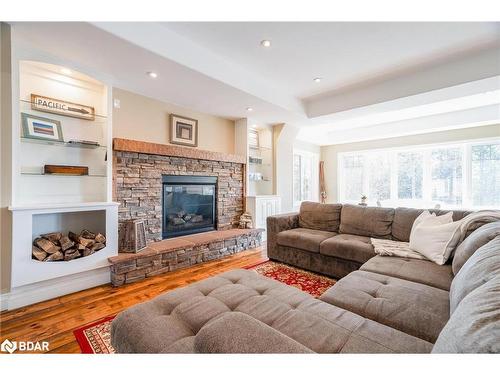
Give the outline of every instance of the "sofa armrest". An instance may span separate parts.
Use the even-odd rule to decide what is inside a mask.
[[[195,338],[194,344],[195,352],[200,353],[313,353],[311,350],[301,344],[269,326],[244,313],[236,312],[227,312],[201,328]]]
[[[278,233],[295,228],[299,228],[299,213],[287,213],[285,214],[275,215],[267,217],[267,250],[268,256],[272,257],[273,253],[275,252],[277,244],[276,241]]]

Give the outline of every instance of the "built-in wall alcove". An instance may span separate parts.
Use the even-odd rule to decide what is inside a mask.
[[[19,66],[19,156],[17,168],[18,176],[15,200],[21,204],[65,203],[105,201],[107,197],[107,190],[109,130],[110,126],[107,114],[108,89],[105,84],[93,78],[63,66],[33,61],[20,61]],[[81,171],[77,173],[62,172],[58,173],[45,167],[54,166],[78,167]]]
[[[94,211],[66,212],[38,214],[32,215],[32,239],[33,243],[32,252],[32,260],[42,262],[52,262],[75,261],[95,254],[102,250],[106,247],[106,210],[96,210]]]
[[[109,282],[108,257],[118,254],[118,205],[112,201],[112,123],[111,119],[112,87],[106,77],[77,68],[73,62],[38,54],[35,49],[18,48],[14,53],[12,77],[13,98],[12,109],[12,192],[10,209],[12,213],[12,243],[11,288],[6,305],[11,309]]]

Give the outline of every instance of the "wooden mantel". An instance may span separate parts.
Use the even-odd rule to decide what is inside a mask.
[[[120,138],[113,138],[113,149],[116,151],[135,152],[140,153],[187,158],[204,160],[217,161],[246,164],[246,160],[244,156],[204,150],[194,148],[147,142],[133,140]]]

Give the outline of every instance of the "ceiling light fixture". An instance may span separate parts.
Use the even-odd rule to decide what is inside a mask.
[[[271,41],[269,40],[263,40],[260,42],[261,46],[262,46],[266,48],[270,47],[271,45]]]
[[[158,77],[157,73],[156,73],[152,71],[148,72],[147,71],[147,75],[151,78],[153,78],[153,79]]]
[[[313,79],[314,82],[319,83],[320,83],[322,79],[319,77],[317,77]]]
[[[252,107],[248,107],[245,109],[249,112],[252,112],[253,110],[253,108]]]
[[[61,68],[61,73],[62,73],[66,75],[71,75],[72,73],[72,71],[70,69],[66,68]]]

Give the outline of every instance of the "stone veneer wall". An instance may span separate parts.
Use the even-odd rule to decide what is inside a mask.
[[[162,240],[162,175],[186,175],[217,176],[217,229],[221,230],[233,228],[238,224],[239,218],[243,212],[244,186],[244,171],[243,164],[224,161],[201,160],[182,157],[167,156],[125,151],[114,151],[114,200],[120,204],[118,216],[119,220],[119,231],[120,233],[124,222],[131,219],[144,219],[146,226],[146,232],[148,243]]]

